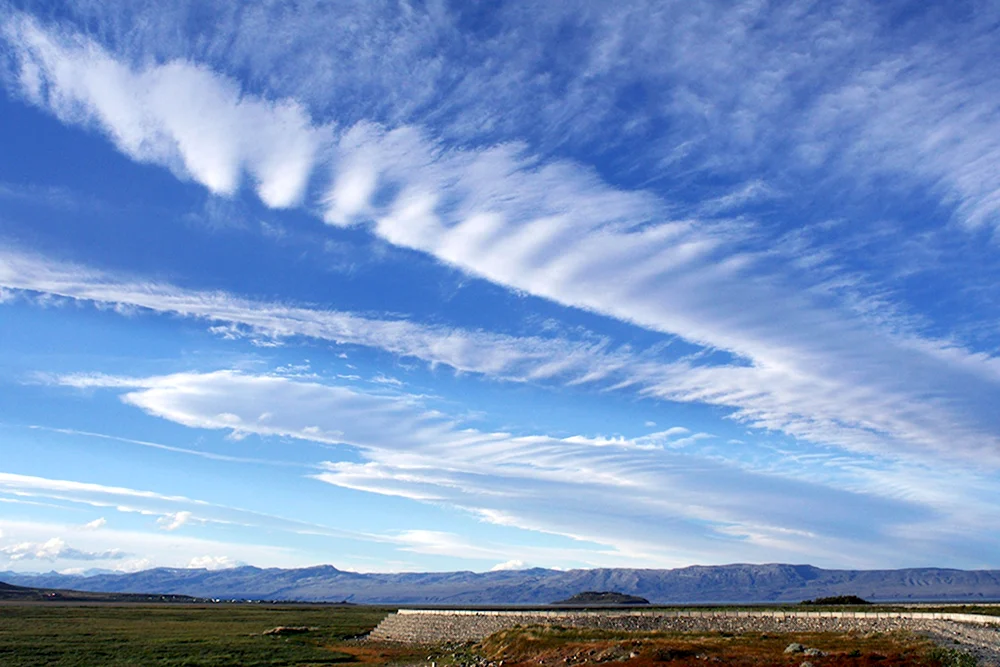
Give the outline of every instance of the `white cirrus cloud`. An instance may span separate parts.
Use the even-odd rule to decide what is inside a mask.
[[[753,170],[729,195],[712,194],[692,209],[713,215],[774,193],[759,174],[772,175],[775,162],[783,166],[781,177],[810,188],[818,164],[848,178],[863,195],[887,172],[901,197],[930,186],[969,225],[996,224],[1000,183],[987,167],[997,152],[996,81],[988,64],[997,56],[990,12],[928,13],[901,27],[867,2],[847,2],[834,7],[697,1],[664,8],[645,0],[582,8],[576,3],[491,9],[489,39],[478,39],[463,26],[463,11],[411,7],[406,13],[380,2],[356,4],[336,14],[308,5],[293,13],[262,7],[236,12],[219,6],[199,8],[205,29],[190,31],[190,9],[139,8],[123,1],[68,3],[65,24],[42,24],[18,12],[7,15],[5,35],[16,61],[15,88],[70,123],[85,119],[100,124],[127,155],[170,163],[158,154],[176,154],[209,188],[231,187],[243,161],[258,177],[265,202],[292,203],[317,152],[305,108],[350,125],[375,118],[394,127],[415,121],[460,144],[530,140],[547,148],[567,144],[593,150],[596,135],[606,151],[629,150],[629,166],[646,169],[669,183],[671,168],[717,180]],[[348,143],[324,216],[339,225],[367,211],[381,175],[368,165],[379,153]],[[240,91],[229,76],[212,71],[240,72],[284,102],[268,102]],[[99,25],[107,48],[73,30]],[[556,41],[569,57],[553,59],[544,44]],[[195,53],[206,65],[190,64]]]
[[[757,427],[782,431],[807,441],[887,456],[953,455],[988,462],[996,456],[995,414],[987,406],[1000,388],[1000,361],[985,353],[975,353],[948,342],[887,333],[832,311],[807,308],[790,316],[799,328],[783,326],[781,316],[771,312],[804,303],[802,298],[782,292],[783,306],[744,306],[740,293],[750,304],[766,297],[752,295],[753,285],[685,283],[685,308],[706,312],[700,330],[720,320],[719,331],[734,348],[743,347],[739,337],[748,336],[747,348],[757,349],[752,337],[761,337],[761,359],[752,363],[740,358],[723,364],[690,357],[664,361],[658,354],[610,346],[605,340],[581,341],[533,336],[523,337],[361,316],[357,314],[248,300],[227,293],[186,290],[167,284],[138,281],[13,251],[0,251],[0,287],[116,308],[135,308],[244,327],[246,334],[277,338],[298,336],[371,347],[459,370],[515,381],[600,386],[671,401],[712,404],[731,409],[733,416]],[[733,319],[747,319],[749,329],[728,329]],[[699,293],[715,305],[702,307],[691,298]],[[675,297],[651,306],[650,313],[661,312]],[[740,311],[726,316],[725,307]],[[736,290],[733,297],[717,296]],[[699,270],[712,274],[711,266]]]
[[[0,472],[0,493],[13,495],[15,499],[30,498],[42,498],[83,505],[88,507],[111,508],[123,513],[154,517],[161,531],[171,527],[171,531],[192,522],[222,526],[262,528],[296,534],[306,534],[367,542],[392,542],[389,537],[354,531],[341,530],[323,525],[301,521],[181,496],[111,485]],[[77,536],[88,534],[109,534],[115,531],[102,526],[102,530],[82,530],[76,525]]]
[[[145,501],[187,503],[208,505],[202,501],[192,500],[183,496],[170,495],[118,486],[104,485],[94,483],[52,479],[40,477],[0,472],[0,491],[28,495],[37,493],[49,498],[63,499],[63,493],[68,498],[98,501],[125,501],[139,503]]]
[[[403,357],[417,358],[433,366],[445,365],[458,370],[518,381],[559,380],[574,383],[598,382],[604,380],[622,381],[621,372],[645,360],[611,350],[605,341],[571,341],[540,337],[522,337],[422,324],[403,319],[379,319],[348,312],[250,300],[229,293],[187,290],[165,283],[126,279],[107,273],[9,250],[0,250],[0,285],[24,293],[91,303],[110,310],[145,311],[195,318],[225,325],[222,333],[230,337],[255,336],[273,339],[301,336],[343,344],[375,347]],[[392,379],[377,376],[373,381],[394,383]]]
[[[985,24],[966,27],[960,51],[934,40],[911,45],[880,59],[818,95],[798,132],[801,141],[799,151],[805,159],[847,172],[905,174],[915,176],[914,190],[921,191],[928,185],[946,203],[954,207],[956,219],[968,227],[1000,227],[1000,177],[991,166],[1000,158],[999,81],[983,70],[983,65],[995,55],[995,33]]]
[[[551,437],[475,430],[430,408],[420,396],[368,394],[356,389],[279,376],[219,371],[138,378],[89,378],[84,385],[123,391],[122,400],[151,414],[189,427],[228,430],[351,446],[363,453],[362,461],[328,462],[314,478],[337,486],[459,508],[491,522],[607,545],[603,558],[623,563],[627,554],[649,565],[715,561],[736,547],[751,560],[793,561],[807,555],[816,562],[836,563],[850,556],[855,563],[906,562],[899,540],[919,539],[925,550],[951,549],[956,529],[972,550],[989,549],[983,526],[996,523],[981,512],[972,521],[964,518],[966,505],[994,506],[995,481],[971,469],[952,466],[946,476],[929,469],[863,458],[848,459],[833,468],[831,455],[818,453],[784,465],[780,452],[758,466],[670,445],[679,439],[691,443],[692,434],[676,427],[644,438]],[[405,535],[413,548],[430,549],[444,543],[426,532]],[[67,386],[80,386],[79,377],[66,377]]]
[[[2,30],[7,42],[15,48],[20,92],[30,102],[48,110],[65,123],[97,126],[126,154],[137,161],[162,165],[197,181],[216,194],[231,195],[239,188],[244,172],[250,175],[262,200],[271,207],[288,207],[300,203],[327,132],[314,127],[305,109],[291,100],[271,101],[241,93],[238,83],[218,76],[207,68],[179,60],[136,68],[118,61],[93,42],[76,34],[60,34],[42,29],[33,19],[22,15],[8,20]]]
[[[667,205],[647,192],[621,190],[599,180],[592,171],[572,162],[540,162],[516,144],[478,150],[448,150],[412,128],[383,129],[369,126],[359,129],[351,147],[366,146],[383,182],[395,194],[367,217],[375,233],[396,245],[421,251],[475,276],[567,306],[591,311],[732,355],[732,363],[682,362],[664,371],[663,383],[647,380],[643,392],[672,400],[702,402],[734,408],[733,416],[752,425],[860,451],[888,453],[900,449],[992,459],[998,465],[997,415],[985,406],[1000,396],[1000,358],[920,335],[900,320],[867,314],[822,290],[820,278],[805,286],[790,265],[775,264],[765,250],[748,249],[742,236],[726,227],[688,219],[671,219]],[[937,400],[943,393],[954,400]]]
[[[921,175],[923,165],[962,139],[949,132],[962,118],[979,121],[965,126],[967,141],[992,145],[989,111],[994,98],[989,64],[994,53],[991,13],[984,5],[969,13],[927,11],[902,25],[870,3],[853,1],[832,6],[699,0],[667,6],[650,0],[628,0],[600,5],[576,2],[492,7],[470,23],[463,7],[412,6],[403,11],[389,2],[350,2],[343,11],[329,12],[313,1],[290,13],[271,6],[235,9],[216,4],[198,7],[199,29],[190,29],[194,11],[187,7],[137,6],[124,0],[68,2],[64,17],[82,30],[101,25],[100,37],[123,59],[137,55],[169,61],[196,55],[225,73],[238,71],[279,98],[297,98],[319,114],[349,123],[374,118],[392,124],[418,120],[463,144],[529,138],[547,148],[567,146],[595,151],[595,136],[605,151],[629,150],[628,164],[660,172],[679,166],[678,172],[727,175],[742,167],[767,175],[779,160],[787,173],[796,144],[839,143],[833,148],[860,154],[850,165],[867,174],[886,148],[877,131],[900,119],[911,131],[914,163],[892,159],[896,173]],[[349,171],[355,177],[344,179],[342,201],[364,203],[375,175]],[[910,96],[926,102],[927,115],[914,118],[910,104],[898,116],[891,102]],[[841,126],[814,132],[817,106],[826,116],[846,116]],[[951,183],[975,189],[980,186],[956,174]],[[855,116],[869,116],[875,123],[854,129]],[[857,99],[886,96],[855,111]],[[876,76],[890,67],[906,76]],[[747,186],[761,189],[756,175]],[[342,206],[347,215],[360,206]],[[931,75],[933,85],[919,85]]]

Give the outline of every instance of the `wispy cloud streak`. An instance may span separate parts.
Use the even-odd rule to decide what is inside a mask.
[[[75,34],[60,35],[45,31],[29,17],[21,16],[7,22],[2,31],[9,42],[17,45],[17,76],[24,98],[54,113],[63,123],[98,126],[121,151],[137,161],[162,165],[185,177],[191,177],[216,194],[233,195],[239,187],[245,171],[250,176],[262,201],[278,209],[300,203],[319,151],[330,133],[314,126],[301,106],[290,100],[271,101],[243,94],[237,82],[220,78],[209,69],[179,61],[135,69],[116,60],[96,44]]]
[[[824,562],[843,562],[844,554],[853,553],[859,560],[905,562],[891,553],[898,548],[898,535],[920,533],[930,549],[956,507],[919,494],[905,498],[873,482],[882,466],[870,464],[871,477],[858,473],[839,477],[823,471],[822,462],[780,472],[729,463],[670,446],[688,433],[675,429],[638,439],[578,437],[562,438],[474,430],[429,408],[419,397],[363,393],[351,388],[278,376],[221,371],[140,378],[69,376],[60,381],[67,386],[124,390],[123,400],[151,414],[193,428],[218,429],[350,446],[363,452],[364,462],[329,462],[314,477],[341,487],[462,508],[489,522],[546,532],[602,544],[622,553],[644,554],[647,563],[716,562],[736,548],[753,560],[786,560],[807,552]],[[938,479],[936,485],[958,491],[951,483]],[[964,538],[977,545],[979,538],[966,532]]]
[[[605,342],[576,342],[558,338],[520,337],[420,324],[404,320],[378,320],[349,313],[251,301],[225,293],[183,290],[167,284],[133,282],[73,265],[55,264],[36,257],[11,253],[0,255],[0,288],[36,292],[127,309],[137,308],[245,327],[246,334],[274,338],[300,336],[378,348],[406,357],[508,380],[581,384],[625,390],[664,400],[713,404],[736,409],[734,416],[755,427],[783,431],[799,438],[890,457],[934,453],[989,461],[995,442],[988,413],[963,411],[956,406],[976,405],[997,391],[998,360],[935,341],[889,335],[823,310],[792,311],[784,320],[769,306],[739,308],[742,313],[726,316],[739,303],[762,303],[751,286],[739,286],[739,274],[712,280],[712,268],[691,269],[707,280],[681,279],[689,294],[680,296],[667,284],[661,293],[636,291],[632,307],[648,306],[647,316],[661,314],[664,328],[681,329],[684,319],[669,319],[672,313],[690,308],[704,315],[696,327],[707,332],[715,322],[734,348],[759,351],[762,358],[754,363],[712,364],[696,359],[662,360],[651,354],[609,347]],[[613,296],[592,283],[597,296],[587,292],[585,280],[572,293],[610,303]],[[511,276],[532,276],[532,267],[520,267],[517,256],[508,257]],[[803,300],[786,292],[777,292],[789,302],[777,307],[785,311]],[[727,327],[736,316],[753,324],[747,330]],[[625,292],[613,307],[630,306]],[[798,331],[778,323],[799,321]],[[776,290],[765,284],[758,287],[762,295]],[[700,306],[694,297],[700,295],[712,304]],[[602,262],[598,255],[580,261]]]
[[[358,532],[339,530],[335,528],[223,505],[179,495],[167,494],[147,490],[88,482],[0,472],[0,493],[9,494],[19,498],[43,498],[102,508],[112,508],[124,513],[156,517],[157,526],[168,531],[174,531],[187,524],[214,524],[262,528],[292,533],[310,534],[342,539],[369,541],[389,541],[386,537]]]

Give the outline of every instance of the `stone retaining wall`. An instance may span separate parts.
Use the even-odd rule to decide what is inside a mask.
[[[748,632],[889,631],[902,629],[925,630],[944,621],[1000,626],[1000,617],[970,614],[914,612],[796,611],[767,611],[693,610],[671,611],[638,610],[620,611],[486,611],[418,610],[404,609],[387,617],[369,636],[375,640],[420,643],[478,641],[495,632],[516,626],[547,625],[629,631],[671,631],[694,632],[719,631],[738,633]]]

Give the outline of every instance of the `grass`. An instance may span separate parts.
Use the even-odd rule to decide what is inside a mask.
[[[169,605],[136,607],[108,605],[72,606],[40,604],[36,605],[0,605],[0,665],[7,667],[49,666],[136,665],[150,666],[291,665],[332,665],[353,662],[390,663],[394,658],[392,650],[380,652],[348,642],[349,638],[368,632],[392,610],[368,607],[328,607],[217,605],[204,607]],[[265,636],[260,633],[278,626],[309,626],[310,632],[289,636]]]
[[[939,661],[942,667],[976,667],[977,663],[976,659],[970,655],[954,649],[938,647],[931,650],[930,655],[934,658]]]

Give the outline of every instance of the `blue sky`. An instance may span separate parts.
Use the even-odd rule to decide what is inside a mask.
[[[1000,169],[999,6],[995,3],[740,2],[496,3],[484,8],[444,2],[247,3],[74,1],[0,5],[0,571],[331,565],[358,571],[680,565],[782,561],[833,567],[1000,567]]]

